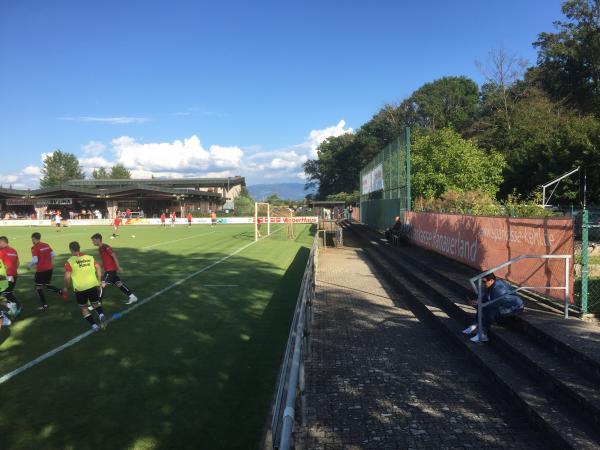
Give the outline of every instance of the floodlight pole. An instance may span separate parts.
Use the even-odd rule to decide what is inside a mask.
[[[550,194],[548,198],[548,202],[551,197],[555,191],[557,187],[559,182],[563,179],[579,171],[580,167],[578,165],[578,167],[566,173],[565,173],[557,178],[543,185],[542,184],[543,196],[543,202],[542,206],[545,208],[547,206],[546,199],[546,188],[554,184],[556,184],[556,185]]]

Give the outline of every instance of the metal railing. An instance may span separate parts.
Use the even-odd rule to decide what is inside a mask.
[[[305,423],[305,396],[304,362],[306,355],[310,353],[311,345],[310,326],[312,322],[312,305],[315,293],[315,284],[318,255],[318,238],[315,237],[307,263],[299,293],[282,365],[278,380],[272,415],[270,432],[271,436],[271,442],[268,448],[286,450],[292,447],[292,435],[295,418],[295,408],[298,392],[301,397],[300,405],[301,413],[301,422]]]
[[[473,277],[469,280],[473,288],[478,295],[477,304],[477,319],[478,317],[477,329],[478,335],[481,339],[482,325],[482,312],[483,308],[492,305],[500,300],[521,290],[530,289],[547,289],[564,290],[564,318],[568,318],[568,311],[570,292],[570,260],[573,255],[520,255]],[[565,285],[560,287],[548,286],[520,286],[506,294],[489,301],[483,304],[482,278],[500,269],[525,259],[565,259],[565,264],[564,271]]]

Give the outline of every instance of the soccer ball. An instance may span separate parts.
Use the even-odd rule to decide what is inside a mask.
[[[114,236],[111,236],[110,239],[114,239]]]
[[[132,239],[133,238],[137,237],[135,235],[131,235]]]

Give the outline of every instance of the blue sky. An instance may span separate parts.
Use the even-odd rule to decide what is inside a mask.
[[[559,0],[447,1],[208,1],[31,1],[0,2],[0,184],[18,187],[37,187],[42,156],[57,149],[77,154],[86,170],[120,161],[140,176],[163,176],[246,175],[248,184],[302,180],[302,164],[324,138],[357,129],[385,103],[401,100],[425,83],[446,75],[467,75],[479,83],[483,80],[474,60],[484,61],[491,48],[501,48],[535,63],[536,53],[532,45],[540,31],[553,31],[553,21],[562,19]]]

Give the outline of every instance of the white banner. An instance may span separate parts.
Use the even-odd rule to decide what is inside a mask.
[[[90,226],[94,225],[103,226],[109,226],[113,224],[113,219],[69,219],[62,222],[65,226]],[[15,220],[0,220],[0,226],[50,226],[53,224],[51,220],[41,220],[17,219]],[[274,224],[293,223],[318,223],[318,216],[300,216],[298,217],[270,217],[270,222]],[[123,220],[121,225],[161,225],[160,218],[132,218]],[[221,217],[217,219],[217,224],[254,224],[254,217]],[[211,224],[211,218],[192,218],[192,224],[205,225]],[[187,225],[187,218],[176,218],[176,225]],[[267,217],[259,217],[259,223],[267,223]],[[165,224],[170,225],[171,221],[168,217]]]
[[[365,195],[369,193],[385,189],[384,188],[383,165],[384,164],[380,163],[362,177],[361,194]]]
[[[384,189],[383,166],[384,165],[380,164],[373,169],[372,173],[372,177],[371,192],[379,191]]]
[[[0,220],[0,226],[50,226],[52,221],[48,220],[43,220],[21,219],[16,219],[12,220]]]

